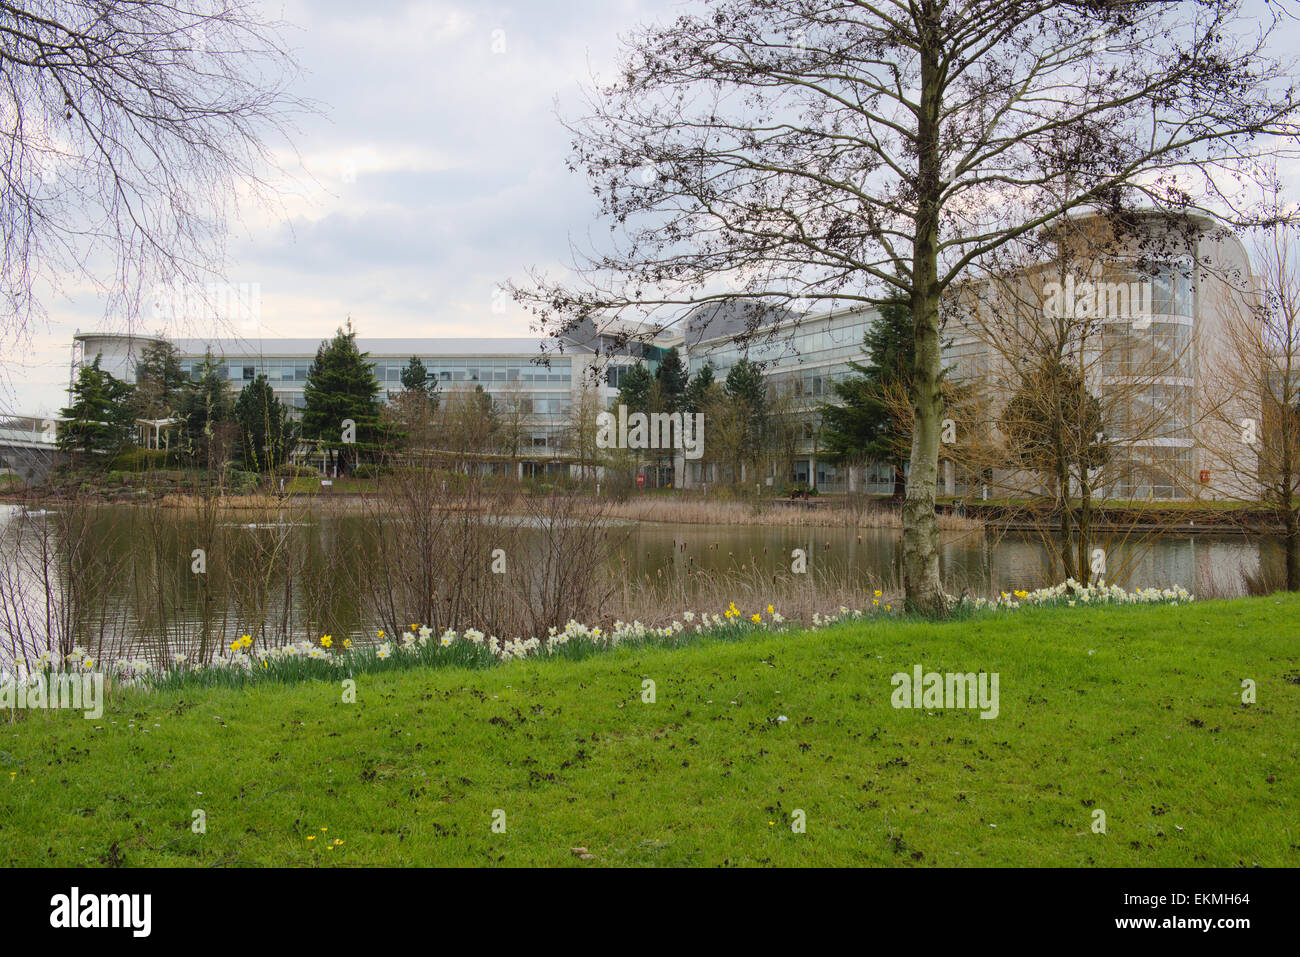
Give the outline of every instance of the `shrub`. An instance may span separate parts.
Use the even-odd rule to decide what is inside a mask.
[[[227,469],[225,476],[226,484],[230,491],[239,494],[255,491],[260,486],[261,476],[257,473],[244,471],[236,469]]]
[[[146,449],[138,447],[128,447],[118,454],[109,465],[109,470],[119,472],[138,472],[153,471],[169,468],[180,468],[183,464],[182,457],[179,451],[174,449]]]
[[[275,475],[283,477],[299,477],[314,478],[319,476],[320,472],[315,468],[310,466],[293,463],[283,463],[274,470]]]

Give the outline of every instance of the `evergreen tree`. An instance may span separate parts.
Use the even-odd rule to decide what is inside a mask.
[[[175,346],[164,339],[147,344],[135,364],[134,411],[137,417],[154,420],[172,417],[179,409],[182,395],[189,380],[181,367],[179,353]]]
[[[906,463],[909,456],[911,437],[898,413],[913,363],[914,340],[910,305],[905,301],[893,301],[880,306],[877,319],[863,336],[863,347],[869,363],[849,362],[853,374],[831,385],[834,401],[822,405],[822,444],[829,459],[839,464],[850,463],[882,462],[892,466],[894,474],[894,498],[901,500],[906,496]]]
[[[626,406],[629,413],[650,411],[651,387],[654,380],[645,365],[639,361],[623,373],[616,405],[621,404]]]
[[[401,374],[400,379],[404,391],[421,395],[432,404],[432,409],[436,410],[439,399],[438,393],[439,385],[437,379],[431,376],[423,362],[417,356],[412,356]]]
[[[340,328],[333,339],[322,342],[308,371],[304,391],[305,405],[302,420],[303,437],[320,439],[340,471],[348,471],[358,460],[360,450],[376,448],[382,437],[379,396],[381,387],[368,356],[357,349],[355,342],[356,335],[348,322],[346,332]],[[343,442],[345,420],[351,420],[355,426],[355,442]]]
[[[244,386],[234,404],[233,413],[234,420],[239,427],[245,466],[249,471],[268,472],[286,460],[292,435],[292,428],[287,407],[278,399],[264,374],[260,374]]]
[[[423,362],[417,356],[412,356],[400,376],[403,389],[397,393],[389,393],[389,402],[384,412],[386,444],[391,448],[429,448],[439,444],[438,428],[435,418],[440,403],[439,382],[431,376]]]
[[[134,425],[131,387],[99,367],[103,355],[97,355],[91,364],[80,367],[72,389],[70,406],[61,410],[62,421],[57,424],[57,440],[59,448],[70,455],[102,453],[105,467],[119,450],[130,441]]]
[[[712,363],[706,359],[704,364],[688,384],[683,395],[683,411],[694,413],[704,412],[706,406],[713,397],[715,382],[715,373]]]
[[[655,378],[659,385],[659,397],[663,407],[662,411],[673,413],[683,411],[688,380],[688,374],[677,348],[673,347],[665,353],[655,374]]]
[[[195,372],[194,378],[187,382],[182,392],[179,405],[179,417],[182,421],[184,447],[195,462],[206,467],[212,467],[225,458],[232,428],[232,404],[223,365],[217,362],[209,349],[205,354],[204,362]]]
[[[723,388],[725,396],[737,407],[741,432],[739,436],[738,448],[742,456],[756,466],[763,445],[767,420],[767,400],[766,389],[760,366],[747,358],[743,358],[728,371]]]
[[[1052,356],[1021,383],[1020,387],[1008,402],[997,425],[1005,437],[1009,463],[1044,476],[1046,485],[1067,491],[1070,477],[1086,476],[1090,470],[1103,467],[1110,459],[1110,450],[1104,438],[1104,418],[1100,400],[1088,390],[1077,369]]]

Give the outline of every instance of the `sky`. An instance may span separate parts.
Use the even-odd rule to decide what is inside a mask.
[[[556,114],[578,109],[582,85],[615,63],[618,36],[638,24],[672,15],[673,0],[414,0],[266,0],[265,16],[288,23],[282,35],[302,69],[292,93],[316,102],[318,112],[298,118],[293,151],[279,154],[286,192],[278,209],[248,208],[229,240],[227,282],[256,284],[261,293],[260,330],[267,337],[328,338],[349,316],[360,337],[527,336],[530,318],[496,288],[508,278],[522,278],[528,268],[567,264],[571,238],[583,241],[597,208],[585,179],[566,168],[570,141]],[[114,328],[100,300],[73,285],[47,303],[48,319],[23,355],[0,358],[5,383],[0,405],[26,414],[49,415],[66,405],[73,332]],[[176,336],[220,335],[220,329],[173,331]],[[157,332],[149,315],[137,331]]]
[[[299,117],[293,139],[297,151],[279,153],[284,191],[279,209],[249,209],[229,239],[227,281],[260,289],[260,334],[266,337],[327,338],[349,318],[360,337],[529,336],[530,318],[498,290],[503,281],[523,278],[531,266],[550,272],[568,267],[571,245],[589,249],[605,227],[596,220],[597,203],[582,175],[568,171],[569,137],[558,117],[579,112],[582,88],[596,75],[608,76],[619,50],[618,37],[638,24],[671,19],[681,0],[260,0],[266,17],[287,22],[283,37],[302,69],[292,93],[318,103],[318,112]],[[47,303],[48,319],[21,355],[0,355],[0,408],[36,415],[54,414],[65,404],[74,331],[123,330],[104,314],[103,302],[73,283]],[[230,334],[230,329],[162,329],[148,318],[135,330],[184,337]]]

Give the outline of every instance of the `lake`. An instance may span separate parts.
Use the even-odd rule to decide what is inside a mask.
[[[356,511],[299,509],[250,517],[237,511],[203,517],[178,510],[111,505],[76,514],[4,506],[0,511],[0,655],[9,660],[73,640],[115,655],[190,652],[197,632],[211,634],[213,647],[263,620],[268,634],[372,637],[373,616],[357,585],[384,551]],[[777,604],[793,618],[839,606],[868,607],[874,588],[896,601],[902,536],[898,529],[649,523],[610,523],[593,576],[608,582],[597,604],[597,617],[662,621],[688,610],[718,612],[733,600],[745,607]],[[1244,594],[1246,578],[1277,574],[1282,554],[1274,543],[1237,536],[1166,535],[1139,542],[1097,541],[1107,552],[1108,580],[1129,588],[1182,586],[1199,596]],[[1028,533],[1003,534],[981,529],[943,534],[941,572],[947,591],[981,596],[1050,584],[1045,543]],[[511,517],[495,520],[513,527],[517,567],[529,569],[548,545],[543,530]],[[221,542],[197,573],[195,541]],[[800,548],[807,556],[808,575],[793,575],[791,554]],[[393,609],[393,622],[405,621],[401,607]],[[490,521],[482,543],[492,545]]]

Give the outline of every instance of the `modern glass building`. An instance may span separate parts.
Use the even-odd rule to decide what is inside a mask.
[[[565,448],[588,389],[595,389],[597,406],[609,407],[625,370],[640,360],[653,370],[666,349],[678,347],[692,376],[709,362],[720,381],[743,356],[758,364],[769,384],[802,420],[802,435],[788,475],[770,476],[775,482],[794,481],[823,490],[888,494],[893,488],[892,468],[882,464],[835,466],[821,448],[818,407],[830,397],[832,384],[851,374],[849,363],[863,359],[863,335],[878,316],[873,307],[801,314],[769,309],[757,316],[753,305],[722,301],[697,308],[667,333],[629,324],[598,330],[589,323],[562,343],[534,338],[358,339],[386,392],[399,392],[401,372],[413,355],[419,358],[444,391],[480,387],[499,401],[515,395],[528,410],[530,460],[524,471],[567,468],[572,461]],[[1210,219],[1198,218],[1160,260],[1144,255],[1140,269],[1121,253],[1089,266],[1091,309],[1114,311],[1097,315],[1087,363],[1089,391],[1124,398],[1107,404],[1106,432],[1126,463],[1108,493],[1118,498],[1161,499],[1215,495],[1218,463],[1199,446],[1192,427],[1206,391],[1201,368],[1220,346],[1231,287],[1252,283],[1248,256],[1238,240],[1220,234]],[[321,340],[228,339],[175,341],[187,370],[194,371],[210,350],[234,390],[264,373],[278,396],[292,408],[302,409],[306,374]],[[991,281],[965,288],[977,305],[945,315],[942,359],[950,377],[988,386],[993,406],[1011,381],[1005,344],[979,318],[979,309],[989,309]],[[102,366],[128,382],[134,378],[134,362],[150,337],[81,332],[74,337],[73,367],[100,354]],[[991,477],[966,475],[950,461],[940,464],[941,495],[976,495]],[[706,455],[702,462],[675,462],[676,483],[692,488],[721,477]],[[1039,264],[1012,275],[1020,297],[1040,296],[1053,265]],[[1024,320],[1033,324],[1061,309],[1038,298]],[[999,488],[1017,483],[1008,469],[994,478]],[[1020,488],[1035,492],[1032,481],[1021,477]]]
[[[519,466],[526,474],[555,467],[555,460],[563,457],[576,390],[580,390],[594,358],[593,350],[566,341],[563,354],[542,355],[543,340],[535,338],[427,339],[357,339],[358,350],[367,354],[381,386],[381,399],[402,390],[400,376],[413,356],[420,359],[445,396],[455,390],[483,388],[500,405],[510,400],[526,413],[524,443],[528,456]],[[220,374],[235,392],[264,374],[278,398],[292,409],[302,410],[307,373],[322,340],[216,338],[171,340],[181,355],[181,368],[196,378],[210,353]],[[152,337],[79,332],[74,339],[73,367],[100,354],[102,367],[128,382],[134,382],[134,364]],[[597,387],[605,401],[616,391],[606,385]]]

